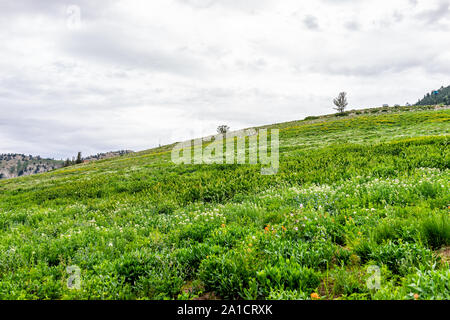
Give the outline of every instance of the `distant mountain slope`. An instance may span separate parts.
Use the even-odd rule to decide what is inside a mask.
[[[438,90],[434,90],[429,93],[426,94],[423,99],[419,100],[416,104],[417,105],[425,106],[426,105],[432,105],[441,104],[450,105],[450,86],[446,87],[442,87]]]
[[[56,160],[50,159],[44,159],[39,156],[35,156],[20,154],[0,154],[0,179],[10,178],[46,172],[52,170],[62,167],[63,161]]]
[[[84,161],[90,161],[106,159],[119,156],[125,155],[131,153],[135,152],[131,150],[120,150],[118,151],[114,151],[103,153],[97,153],[99,154],[88,156],[90,157],[83,158]]]
[[[53,170],[60,168],[64,166],[64,160],[44,159],[39,156],[26,155],[22,154],[0,154],[0,179],[5,179],[47,172]],[[99,153],[82,159],[84,162],[88,162],[120,156],[134,152],[130,150],[121,150],[119,151],[113,151],[105,153]]]

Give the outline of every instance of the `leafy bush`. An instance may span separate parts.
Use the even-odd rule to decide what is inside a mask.
[[[244,289],[248,287],[251,280],[255,275],[258,267],[258,261],[250,255],[245,253],[235,251],[231,251],[223,255],[207,257],[207,259],[203,260],[199,269],[199,276],[205,285],[207,289],[215,292],[225,299],[235,298],[239,297],[244,298],[245,294]]]
[[[299,292],[306,292],[306,293],[314,291],[320,285],[320,274],[312,269],[305,267],[290,259],[280,259],[276,265],[267,266],[262,270],[257,273],[257,279],[260,289],[264,296],[269,294],[271,290],[296,290]]]
[[[405,275],[409,273],[411,269],[421,265],[426,265],[429,261],[433,261],[433,255],[431,251],[418,244],[413,244],[406,242],[394,242],[390,240],[381,245],[376,245],[375,243],[366,241],[360,244],[355,248],[355,252],[361,257],[362,263],[373,261],[376,263],[386,265],[392,273],[400,275]]]
[[[426,243],[432,248],[437,249],[441,247],[446,245],[450,245],[450,222],[449,215],[445,213],[440,214],[436,214],[424,220],[420,224],[420,230],[423,236]]]
[[[450,300],[450,269],[442,270],[428,270],[424,271],[418,270],[415,274],[408,276],[405,282],[407,283],[407,287],[412,291],[408,293],[408,298],[414,298],[414,294],[418,294],[419,299],[429,299]]]

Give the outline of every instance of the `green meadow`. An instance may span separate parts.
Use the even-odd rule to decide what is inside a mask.
[[[0,299],[450,299],[450,147],[450,109],[425,107],[369,109],[341,116],[311,117],[305,120],[266,126],[280,130],[280,168],[276,175],[261,175],[261,165],[176,165],[171,162],[171,145],[120,157],[72,166],[43,174],[0,181]],[[67,271],[74,266],[79,269],[79,275]]]

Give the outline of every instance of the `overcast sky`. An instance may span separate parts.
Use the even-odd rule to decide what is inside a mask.
[[[310,1],[288,0],[110,0],[98,1],[24,0],[0,0],[0,153],[16,152],[59,158],[75,155],[78,150],[85,155],[120,149],[142,150],[158,145],[211,134],[219,124],[227,124],[233,129],[299,119],[332,112],[332,99],[341,91],[347,91],[351,109],[393,104],[415,103],[425,92],[449,84],[450,64],[450,0],[357,0],[324,0]]]

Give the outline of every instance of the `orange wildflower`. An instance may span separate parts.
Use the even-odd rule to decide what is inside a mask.
[[[320,298],[321,297],[317,294],[319,293],[314,292],[311,294],[311,298],[314,300],[319,300]]]
[[[414,299],[417,300],[419,299],[419,294],[415,293],[417,294],[414,294]]]

